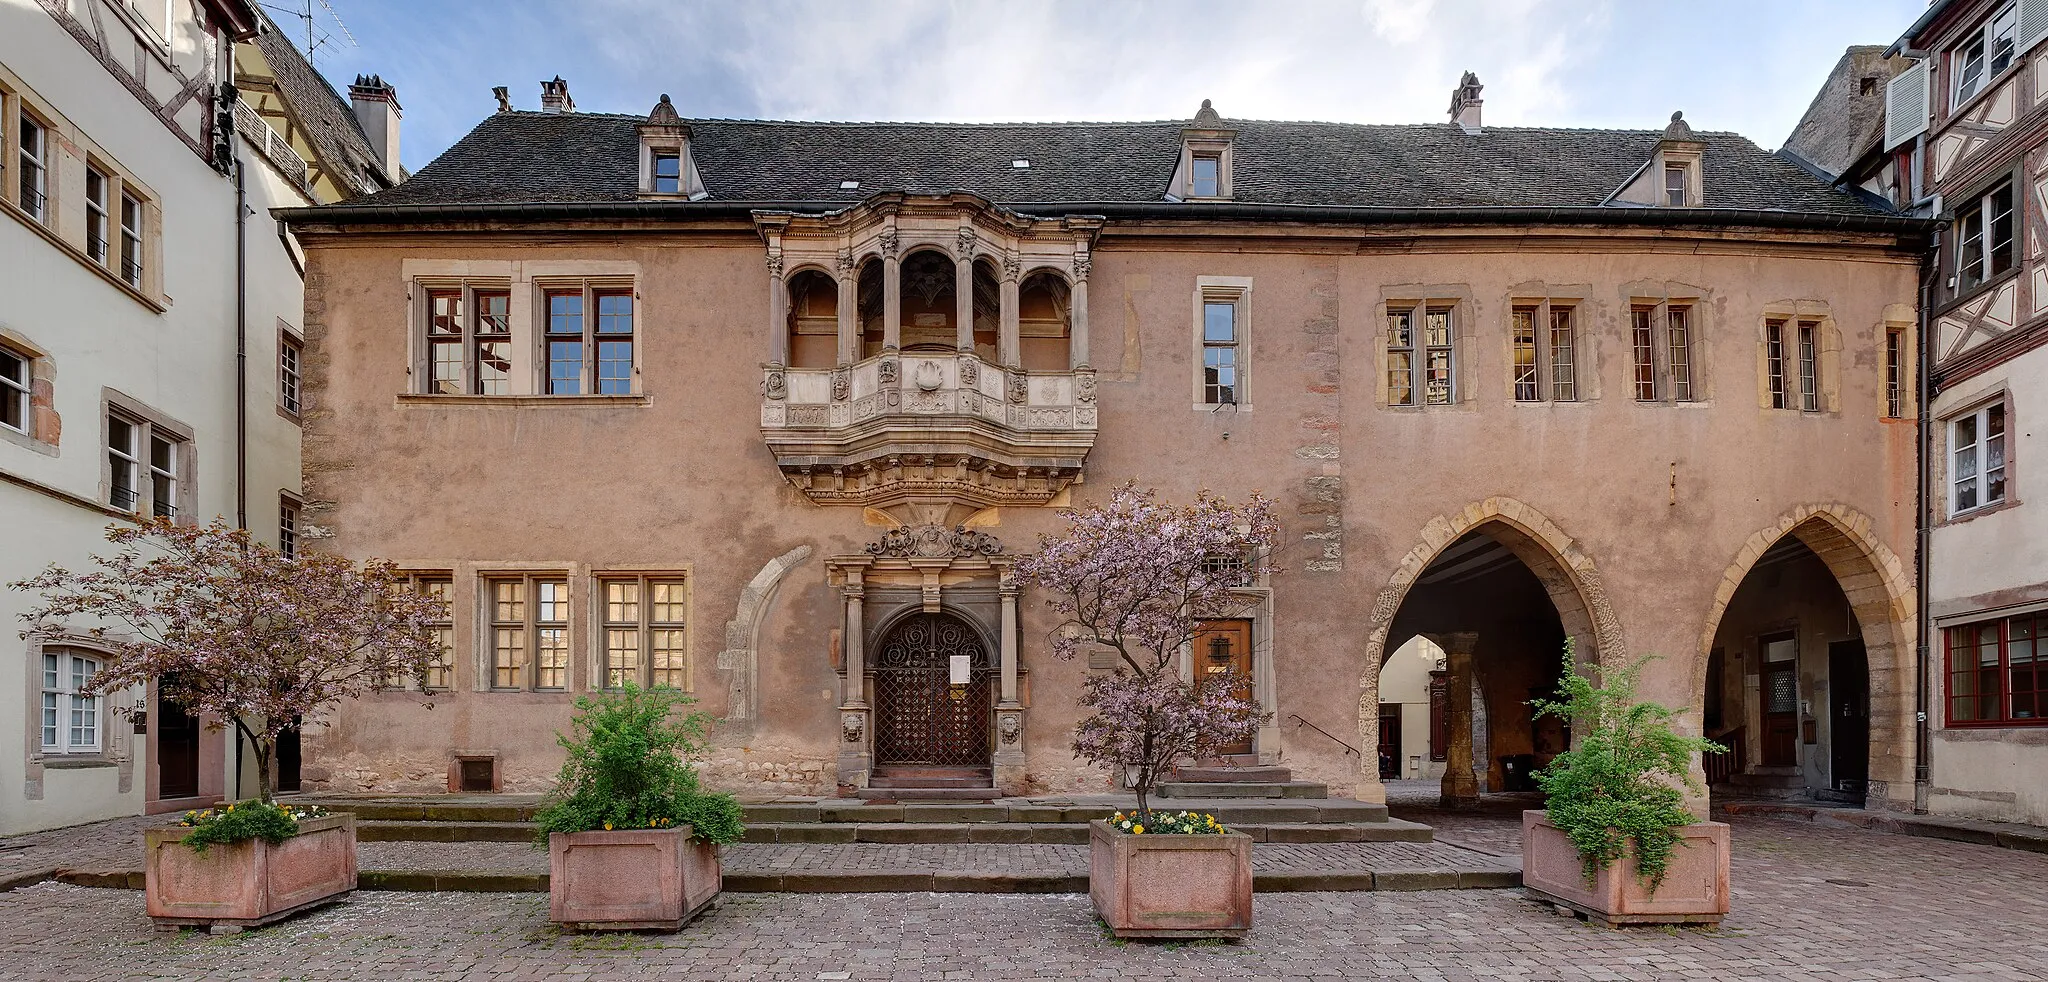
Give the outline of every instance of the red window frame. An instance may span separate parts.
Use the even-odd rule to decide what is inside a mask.
[[[1954,626],[1944,630],[1944,723],[1949,728],[2048,726],[2048,636],[2048,610],[2001,619]],[[1958,718],[1958,708],[1973,701],[1969,715],[1976,718]],[[1968,680],[1968,692],[1958,694],[1958,678]],[[2013,665],[2016,653],[2024,659],[2017,671]],[[1985,702],[1992,701],[1995,713],[1986,712]]]

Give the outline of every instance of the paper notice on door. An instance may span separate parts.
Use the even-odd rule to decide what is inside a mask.
[[[961,685],[968,684],[971,680],[971,661],[969,655],[957,654],[950,656],[950,684]]]

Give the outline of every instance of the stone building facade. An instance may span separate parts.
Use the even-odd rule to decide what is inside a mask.
[[[834,124],[682,119],[665,96],[647,116],[578,113],[560,79],[545,85],[541,112],[500,110],[403,186],[357,201],[283,214],[307,248],[305,505],[316,548],[397,561],[449,599],[447,657],[426,691],[384,691],[306,733],[306,784],[344,791],[544,788],[575,696],[624,680],[681,686],[719,717],[713,780],[742,790],[834,793],[938,779],[1007,793],[1106,787],[1069,753],[1081,678],[1109,663],[1051,657],[1048,612],[1007,570],[1074,505],[1122,484],[1275,496],[1285,519],[1274,575],[1245,585],[1253,616],[1212,627],[1188,657],[1237,660],[1273,718],[1244,751],[1365,800],[1380,799],[1381,663],[1417,635],[1445,651],[1445,793],[1465,797],[1563,748],[1563,734],[1529,721],[1525,701],[1554,682],[1567,637],[1587,662],[1650,661],[1644,691],[1742,749],[1716,776],[1860,770],[1855,791],[1886,807],[1912,803],[1914,407],[1888,404],[1882,352],[1893,332],[1914,333],[1918,259],[1930,227],[1844,193],[1738,136],[1670,125],[1637,132],[1485,127],[1469,75],[1445,124],[1372,126],[1228,120],[1209,107],[1181,122],[1023,125]],[[1818,721],[1838,645],[1860,649],[1868,735],[1837,740]]]

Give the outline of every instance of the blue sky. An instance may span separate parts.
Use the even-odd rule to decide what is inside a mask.
[[[351,47],[324,12],[316,14],[316,30],[332,38],[317,49],[314,62],[340,87],[359,73],[378,73],[397,87],[404,110],[402,149],[406,165],[418,170],[495,108],[489,89],[509,85],[515,107],[537,109],[540,80],[561,74],[582,111],[645,113],[665,91],[685,117],[948,121],[1186,119],[1206,97],[1227,117],[1366,122],[1445,121],[1450,92],[1464,69],[1476,72],[1484,84],[1486,124],[1653,128],[1681,109],[1695,128],[1739,131],[1769,149],[1779,146],[1846,45],[1891,42],[1924,8],[1924,0],[1268,0],[1257,2],[1087,0],[767,0],[720,4],[667,0],[329,0],[357,42]],[[303,46],[302,0],[266,0],[272,17]]]

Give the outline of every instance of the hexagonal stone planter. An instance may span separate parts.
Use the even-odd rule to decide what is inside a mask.
[[[678,930],[715,900],[723,885],[718,845],[690,839],[689,825],[671,829],[596,831],[550,835],[550,920],[568,930]]]
[[[160,931],[199,925],[223,933],[271,923],[311,908],[342,900],[357,887],[356,836],[352,814],[340,814],[300,821],[300,834],[275,844],[260,840],[210,846],[203,854],[179,842],[190,830],[179,826],[145,830],[146,910]]]
[[[1614,865],[1600,872],[1591,886],[1586,883],[1579,853],[1567,834],[1548,823],[1544,810],[1524,811],[1523,850],[1523,883],[1529,896],[1568,907],[1611,927],[1645,924],[1719,924],[1729,909],[1730,826],[1716,822],[1697,823],[1679,828],[1680,839],[1664,879],[1653,894],[1635,873],[1633,844]]]
[[[1090,894],[1098,914],[1117,938],[1239,938],[1251,928],[1253,881],[1251,862],[1252,838],[1234,831],[1218,835],[1134,835],[1113,830],[1105,820],[1091,821]]]

